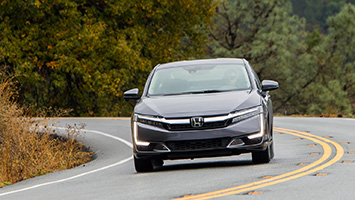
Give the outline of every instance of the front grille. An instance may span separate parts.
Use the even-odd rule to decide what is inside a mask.
[[[191,126],[191,124],[167,124],[166,127],[168,130],[173,131],[193,130],[200,129],[207,129],[222,128],[228,126],[231,122],[230,118],[229,120],[220,121],[214,122],[204,123],[202,127],[200,127],[196,128]]]
[[[220,138],[218,139],[199,140],[183,141],[167,142],[165,143],[168,148],[172,151],[189,151],[204,150],[208,150],[222,148],[226,148],[229,143],[231,139],[229,138]]]

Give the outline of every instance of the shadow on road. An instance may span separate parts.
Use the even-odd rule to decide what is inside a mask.
[[[172,164],[161,166],[163,167],[158,167],[154,170],[155,172],[164,171],[181,170],[196,169],[209,168],[228,167],[244,166],[255,165],[251,160],[233,160],[231,161],[213,161],[193,163]]]

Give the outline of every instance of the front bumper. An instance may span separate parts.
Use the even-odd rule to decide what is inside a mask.
[[[135,158],[148,158],[171,159],[178,159],[222,156],[237,155],[243,153],[247,153],[255,151],[261,151],[266,149],[268,140],[265,133],[265,121],[262,113],[258,115],[223,128],[197,130],[175,131],[170,131],[163,128],[149,125],[137,122],[132,122],[132,135],[134,146],[133,150]]]

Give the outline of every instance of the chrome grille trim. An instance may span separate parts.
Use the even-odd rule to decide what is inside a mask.
[[[244,115],[249,113],[256,112],[259,110],[259,106],[253,108],[249,108],[244,111],[240,111],[228,114],[228,115],[217,116],[213,117],[204,117],[204,122],[207,123],[224,121],[233,118]],[[142,115],[139,114],[139,118],[152,121],[164,123],[169,125],[170,124],[190,124],[190,118],[176,119],[168,119],[160,117],[154,117]]]

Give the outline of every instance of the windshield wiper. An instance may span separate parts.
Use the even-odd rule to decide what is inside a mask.
[[[223,90],[203,90],[201,91],[192,91],[180,93],[181,94],[193,94],[208,93],[214,93],[223,92]]]
[[[224,92],[227,90],[207,90],[203,91],[203,93],[213,93]]]
[[[193,94],[209,93],[213,93],[224,92],[228,90],[203,90],[201,91],[192,91],[177,93],[164,94],[161,96],[165,96],[178,95]]]

